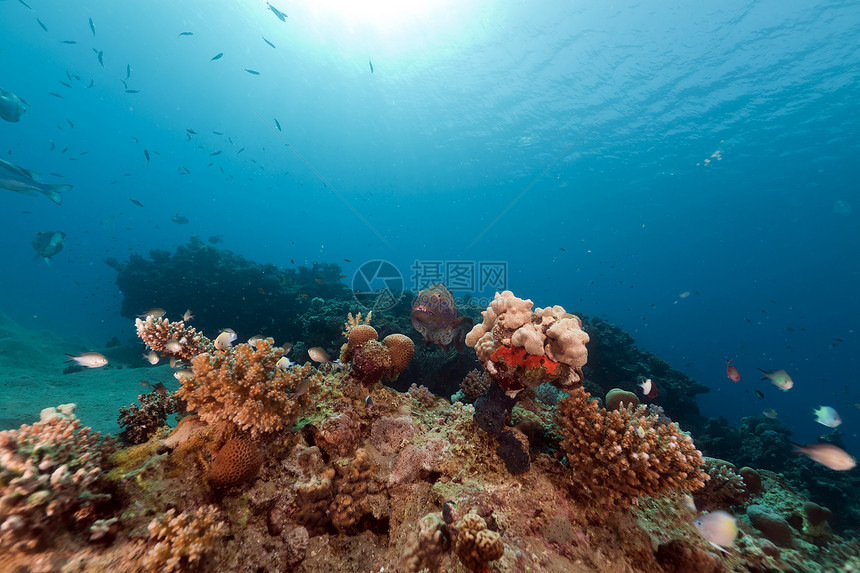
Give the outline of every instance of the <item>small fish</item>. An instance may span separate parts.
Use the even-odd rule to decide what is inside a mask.
[[[165,342],[164,347],[166,351],[175,354],[181,352],[183,347],[179,341],[175,339],[170,339]]]
[[[215,156],[219,155],[224,151],[220,150],[209,154],[209,156]]]
[[[834,445],[825,443],[820,443],[807,446],[803,446],[793,442],[789,442],[796,447],[794,453],[800,453],[805,455],[814,461],[836,471],[846,471],[856,467],[856,460],[846,452],[840,448]]]
[[[155,351],[152,351],[147,354],[146,353],[142,354],[143,359],[147,361],[152,365],[154,365],[158,363],[159,359],[159,357]]]
[[[291,342],[285,342],[282,346],[284,356],[288,355],[291,350],[293,347],[293,343]]]
[[[195,33],[191,32],[186,32],[188,31],[178,34],[178,37],[187,36],[191,36]]]
[[[246,149],[244,147],[239,150],[238,151],[236,155],[238,156],[240,154]]]
[[[32,9],[30,5],[25,2],[23,1],[25,0],[19,0],[19,3],[23,5],[29,9]]]
[[[271,42],[264,37],[262,37],[262,38],[266,44],[267,44],[273,48],[276,48],[276,46]]]
[[[373,402],[370,394],[365,399],[365,404],[366,408],[370,408],[373,406]]]
[[[96,368],[104,366],[109,362],[106,357],[100,353],[96,352],[85,352],[78,356],[67,354],[65,355],[71,358],[65,362],[75,362],[79,365],[89,368]]]
[[[832,407],[826,406],[819,406],[819,409],[814,410],[814,414],[816,417],[816,422],[831,428],[835,428],[841,424],[842,420],[838,413]]]
[[[726,553],[725,547],[733,547],[738,533],[736,518],[727,512],[721,510],[708,513],[697,518],[693,521],[693,525],[697,528],[702,536],[713,546],[719,550]]]
[[[317,284],[323,284],[324,281],[320,278],[316,278],[314,279]]]
[[[64,248],[64,240],[67,235],[63,232],[55,231],[49,231],[47,232],[39,232],[31,243],[36,252],[35,259],[41,258],[47,262]]]
[[[173,217],[172,217],[171,221],[177,224],[186,224],[190,222],[188,218],[181,216],[177,214]]]
[[[155,319],[161,318],[166,315],[166,311],[161,308],[155,307],[147,310],[143,313],[137,316],[137,318],[145,319],[151,316]]]
[[[162,396],[167,395],[168,392],[164,384],[160,382],[157,383],[151,386],[155,392]]]
[[[193,374],[192,370],[186,369],[182,369],[174,372],[174,377],[180,382],[193,378]]]
[[[143,152],[144,155],[146,160],[147,166],[149,165],[150,161],[150,155],[148,151],[149,150],[144,149]]]
[[[133,94],[140,93],[139,90],[126,89],[125,92],[126,93]]]
[[[285,22],[285,20],[288,16],[273,6],[272,5],[271,3],[267,2],[267,4],[269,8],[275,15],[280,21]]]
[[[91,80],[90,84],[86,87],[88,88],[92,88],[94,85],[94,80]]]
[[[213,61],[218,60],[222,58],[224,54],[223,53],[219,53],[212,58],[211,58],[210,62]]]
[[[77,42],[73,40],[65,40],[60,42],[61,43],[71,45],[77,44]]]
[[[89,18],[89,26],[92,32],[93,36],[94,38],[96,34],[96,32],[93,20],[92,18]]]
[[[344,258],[343,261],[349,263],[351,263],[351,260],[346,258]]]
[[[308,350],[308,354],[313,361],[320,363],[324,363],[331,362],[330,357],[324,349],[320,347],[313,347]]]
[[[299,384],[296,388],[292,397],[294,399],[300,397],[308,392],[310,388],[310,378],[304,378]]]
[[[106,67],[104,66],[103,57],[103,51],[99,51],[98,54],[98,60],[102,67]]]
[[[789,374],[783,369],[774,370],[770,372],[760,369],[759,370],[766,376],[760,380],[768,379],[782,391],[787,391],[793,387],[793,382]]]
[[[75,127],[73,122],[69,119],[67,119],[67,122],[71,128],[73,128]],[[87,152],[82,152],[82,153],[78,155],[81,155]]]
[[[64,99],[64,96],[54,92],[49,92],[49,95],[62,99]]]
[[[143,208],[144,206],[141,202],[135,199],[131,198],[128,199],[135,205],[139,207]]]
[[[230,330],[225,330],[219,334],[216,338],[214,342],[216,349],[220,350],[224,350],[230,347],[237,338],[236,333]]]
[[[641,387],[644,396],[651,399],[658,397],[658,390],[655,383],[650,378],[643,381],[638,385]]]
[[[763,413],[764,416],[770,419],[775,419],[779,416],[778,415],[777,411],[771,408],[772,409],[765,410]]]
[[[194,315],[190,309],[187,309],[183,316],[183,320],[184,322],[188,322],[194,319]]]
[[[194,130],[190,129],[186,129],[187,134],[196,135],[197,133],[199,133]]]
[[[741,377],[738,370],[734,367],[730,365],[732,360],[727,360],[727,375],[732,381],[736,383],[740,381]]]
[[[253,75],[260,75],[260,72],[257,71],[252,69],[243,68],[243,70]]]
[[[48,30],[44,23],[39,19],[37,17],[36,19],[40,27],[46,32],[48,32]]]
[[[248,344],[252,347],[256,349],[257,347],[257,341],[262,340],[266,337],[260,334],[252,336],[248,340]]]
[[[212,131],[213,134],[218,135],[223,135],[223,132],[216,131]]]
[[[285,356],[283,356],[276,362],[276,367],[282,370],[285,370],[295,365],[295,363]]]
[[[131,71],[130,64],[127,64],[127,74],[125,80],[128,80],[130,77]]]
[[[370,70],[373,75],[374,72],[374,68],[371,60],[369,58],[369,64]]]
[[[272,118],[274,119],[274,122],[278,130],[278,131],[282,131],[281,126],[280,124],[276,118]]]

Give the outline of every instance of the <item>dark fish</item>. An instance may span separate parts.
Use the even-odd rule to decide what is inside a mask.
[[[278,131],[282,131],[281,126],[276,118],[273,118],[276,126],[278,130]]]
[[[51,146],[50,150],[53,151],[56,147],[55,143],[52,141],[50,142]]]
[[[139,207],[143,208],[144,206],[141,202],[132,198],[129,198],[130,201],[135,205]]]
[[[125,89],[129,89],[126,81],[121,79],[119,81],[123,84],[124,88]]]
[[[184,36],[192,36],[193,34],[193,32],[183,32],[178,35],[179,37]]]
[[[51,95],[58,98],[63,99],[65,97],[57,93],[53,92],[49,92],[49,95]]]
[[[89,18],[89,26],[91,30],[94,37],[95,37],[96,33],[94,23],[92,19],[93,18]]]
[[[77,44],[77,42],[72,40],[64,40],[66,41],[61,41],[60,43],[72,45]]]
[[[245,71],[253,75],[260,75],[260,72],[251,69],[243,68],[244,70]]]
[[[212,131],[213,134],[218,135],[223,135],[223,132],[216,131]]]
[[[150,162],[150,155],[148,151],[149,150],[144,149],[143,152],[146,159],[147,165],[148,166]]]
[[[64,240],[67,235],[63,232],[55,231],[50,231],[46,232],[39,232],[32,241],[32,245],[36,252],[36,259],[41,258],[48,262],[51,257],[59,253],[63,248],[64,244]]]
[[[103,51],[99,51],[98,54],[98,60],[100,64],[104,67],[103,58]]]
[[[135,90],[127,89],[126,88],[125,93],[134,94],[139,93],[139,90]]]
[[[759,399],[763,399],[764,397],[764,393],[757,389],[754,390]]]
[[[68,88],[72,88],[72,85],[68,83],[60,81],[57,83],[59,83],[64,86]]]
[[[73,128],[75,127],[73,123],[70,119],[67,119],[67,121],[71,128]]]
[[[36,19],[41,28],[46,32],[48,32],[48,30],[44,23],[39,19],[37,17]]]
[[[223,235],[214,235],[209,237],[208,241],[212,244],[218,244],[223,242]]]
[[[237,153],[237,155],[241,154],[245,149],[244,147],[240,149]]]
[[[88,151],[84,151],[79,153],[79,156],[83,156],[88,154],[89,153]]]
[[[223,53],[219,53],[213,57],[210,61],[213,61],[221,59],[223,57]]]
[[[197,135],[195,134],[199,133],[191,129],[186,129],[186,132],[193,135]]]
[[[370,70],[373,75],[374,72],[374,68],[371,60],[369,58],[369,64]]]
[[[220,150],[209,154],[209,156],[216,156],[221,154],[222,152],[222,150]]]
[[[263,41],[273,48],[277,48],[276,47],[273,43],[269,41],[264,37],[262,37]]]
[[[368,395],[365,400],[365,406],[368,408],[372,407],[373,403],[371,396],[372,395]]]
[[[299,397],[305,394],[309,391],[310,387],[310,378],[304,378],[299,384],[296,388],[292,398],[294,399]]]
[[[275,15],[280,21],[285,22],[285,20],[288,16],[273,6],[272,7],[271,3],[267,2],[267,4],[269,8]]]
[[[177,224],[186,224],[190,222],[188,218],[181,216],[177,214],[170,220],[173,222]]]
[[[128,80],[130,76],[131,71],[130,64],[127,64],[127,75],[125,79]]]
[[[150,386],[160,395],[167,395],[167,390],[164,384],[160,382]]]
[[[32,9],[27,3],[22,0],[19,0],[20,3],[29,9]]]
[[[71,74],[67,71],[66,72],[67,77],[70,83],[72,80],[73,82],[73,78]]]
[[[39,193],[44,195],[58,205],[62,204],[62,193],[72,188],[72,185],[55,185],[42,183],[37,174],[13,164],[0,160],[0,188],[28,195],[35,196]]]
[[[94,80],[91,80],[90,84],[86,87],[88,88],[92,88],[94,85]]]

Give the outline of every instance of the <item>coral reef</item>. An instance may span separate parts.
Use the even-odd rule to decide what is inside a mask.
[[[165,318],[158,318],[148,315],[145,319],[137,318],[135,324],[138,337],[151,349],[163,356],[180,360],[186,364],[190,364],[193,357],[204,352],[215,352],[215,347],[211,340],[201,334],[193,327],[189,327],[182,321],[172,322]]]
[[[163,515],[152,520],[148,527],[151,547],[140,561],[140,566],[146,571],[171,573],[177,571],[185,571],[192,567],[203,567],[207,556],[215,550],[220,539],[228,533],[228,526],[218,519],[218,509],[213,506],[207,506],[177,514],[175,509],[170,509]]]
[[[184,413],[187,408],[186,403],[174,392],[169,392],[163,389],[157,389],[145,394],[138,395],[138,403],[120,408],[118,423],[123,428],[119,437],[124,445],[136,445],[148,441],[160,427],[164,426],[169,415]]]
[[[99,433],[85,427],[75,418],[54,416],[46,421],[24,426],[19,429],[0,432],[0,546],[7,549],[36,550],[48,543],[71,521],[76,529],[90,525],[100,517],[102,506],[112,499],[110,488],[104,477],[109,457],[117,446],[109,435],[103,440]]]
[[[349,376],[365,386],[371,386],[386,377],[393,380],[409,365],[414,353],[414,343],[409,337],[395,333],[387,336],[379,343],[377,330],[367,323],[355,324],[350,313],[344,333],[347,337],[347,342],[341,347],[340,362],[350,365]]]
[[[420,387],[413,383],[410,387],[407,392],[411,397],[428,408],[432,407],[436,397],[429,389],[422,385]]]
[[[210,468],[209,481],[216,488],[227,488],[241,486],[251,482],[256,476],[263,462],[263,458],[256,444],[249,440],[241,438],[234,438],[227,441],[214,458]]]
[[[750,493],[747,489],[744,479],[737,472],[734,464],[726,461],[708,457],[704,457],[703,469],[710,477],[703,487],[694,492],[694,498],[698,508],[710,511],[719,510],[728,510],[733,506],[743,506],[749,498]]]
[[[463,565],[473,571],[480,570],[490,562],[501,558],[504,553],[504,546],[498,533],[487,529],[486,521],[475,513],[468,513],[459,519],[454,526],[457,532],[455,551]]]
[[[577,388],[558,404],[557,423],[563,440],[561,445],[565,451],[576,482],[575,492],[593,500],[597,507],[612,506],[624,507],[631,505],[639,496],[655,496],[673,489],[697,490],[703,486],[708,477],[702,470],[703,458],[688,435],[684,434],[674,423],[648,411],[645,406],[608,411],[589,399],[590,395],[583,388]]]

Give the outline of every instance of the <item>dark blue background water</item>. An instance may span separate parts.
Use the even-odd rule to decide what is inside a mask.
[[[172,251],[192,234],[225,236],[223,246],[257,261],[280,265],[340,262],[349,278],[361,262],[378,258],[396,263],[409,283],[413,261],[506,261],[508,285],[519,296],[605,318],[629,330],[640,344],[713,389],[699,400],[705,412],[736,419],[774,407],[802,442],[827,430],[813,421],[811,409],[821,403],[838,409],[850,440],[860,423],[857,320],[860,315],[860,187],[857,174],[860,127],[860,3],[777,1],[668,4],[572,2],[442,2],[411,17],[375,3],[274,3],[290,17],[281,23],[263,2],[180,3],[174,2],[61,2],[0,0],[0,86],[24,98],[33,106],[17,125],[0,121],[0,150],[4,159],[74,185],[61,206],[2,190],[2,309],[28,327],[49,329],[102,343],[115,334],[128,339],[133,327],[120,316],[115,274],[101,259],[159,248]],[[66,249],[48,265],[32,261],[31,237],[48,229],[68,232]],[[786,394],[758,379],[756,368],[789,370],[796,385]],[[725,376],[725,360],[732,357],[743,378],[735,385]],[[191,220],[186,226],[170,222],[177,213]]]

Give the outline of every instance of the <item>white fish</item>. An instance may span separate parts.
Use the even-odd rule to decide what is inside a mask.
[[[192,378],[193,374],[192,370],[186,369],[182,369],[174,372],[174,376],[177,380],[181,382],[188,379]]]
[[[250,346],[256,349],[257,347],[257,342],[260,340],[265,339],[263,335],[258,334],[253,336],[249,338],[248,343]]]
[[[331,361],[330,357],[324,349],[320,347],[313,347],[308,350],[308,354],[313,361],[321,363],[326,363]]]
[[[840,448],[832,444],[822,443],[805,446],[791,442],[796,448],[794,453],[802,453],[814,461],[836,471],[846,471],[856,467],[856,460],[846,452]]]
[[[738,533],[736,518],[727,512],[721,510],[708,513],[700,516],[693,521],[693,525],[697,528],[702,536],[714,547],[723,552],[728,553],[724,548],[733,546]]]
[[[147,310],[143,313],[137,316],[137,318],[146,319],[147,317],[160,318],[164,317],[166,315],[166,311],[161,308],[156,307]]]
[[[194,315],[190,309],[186,310],[186,311],[183,316],[183,320],[184,322],[188,322],[194,319]]]
[[[28,195],[35,196],[39,193],[44,195],[58,205],[62,204],[62,193],[71,189],[72,185],[63,185],[47,184],[40,181],[38,174],[2,160],[0,160],[0,188]]]
[[[291,361],[288,357],[283,356],[276,362],[276,367],[282,370],[285,370],[295,365],[295,363]]]
[[[831,428],[835,428],[841,424],[842,420],[838,413],[832,407],[826,406],[819,406],[819,408],[813,411],[816,418],[816,422]]]
[[[159,357],[155,351],[152,351],[147,354],[145,353],[142,355],[144,360],[148,361],[151,365],[154,365],[158,363],[159,359]]]
[[[71,358],[65,362],[75,362],[79,365],[89,368],[96,368],[104,366],[108,363],[107,357],[97,352],[85,352],[78,356],[67,354],[65,354]]]
[[[25,102],[13,93],[4,90],[0,87],[0,118],[10,122],[18,122],[26,111]]]
[[[224,350],[230,347],[233,342],[237,339],[237,334],[233,331],[228,329],[221,332],[216,338],[214,342],[216,349],[220,350]]]
[[[768,379],[782,391],[787,391],[793,387],[793,381],[788,373],[782,369],[774,370],[770,372],[760,369],[758,370],[766,375],[762,380]]]
[[[182,351],[182,344],[175,339],[169,339],[165,344],[165,350],[172,353],[178,353]]]

